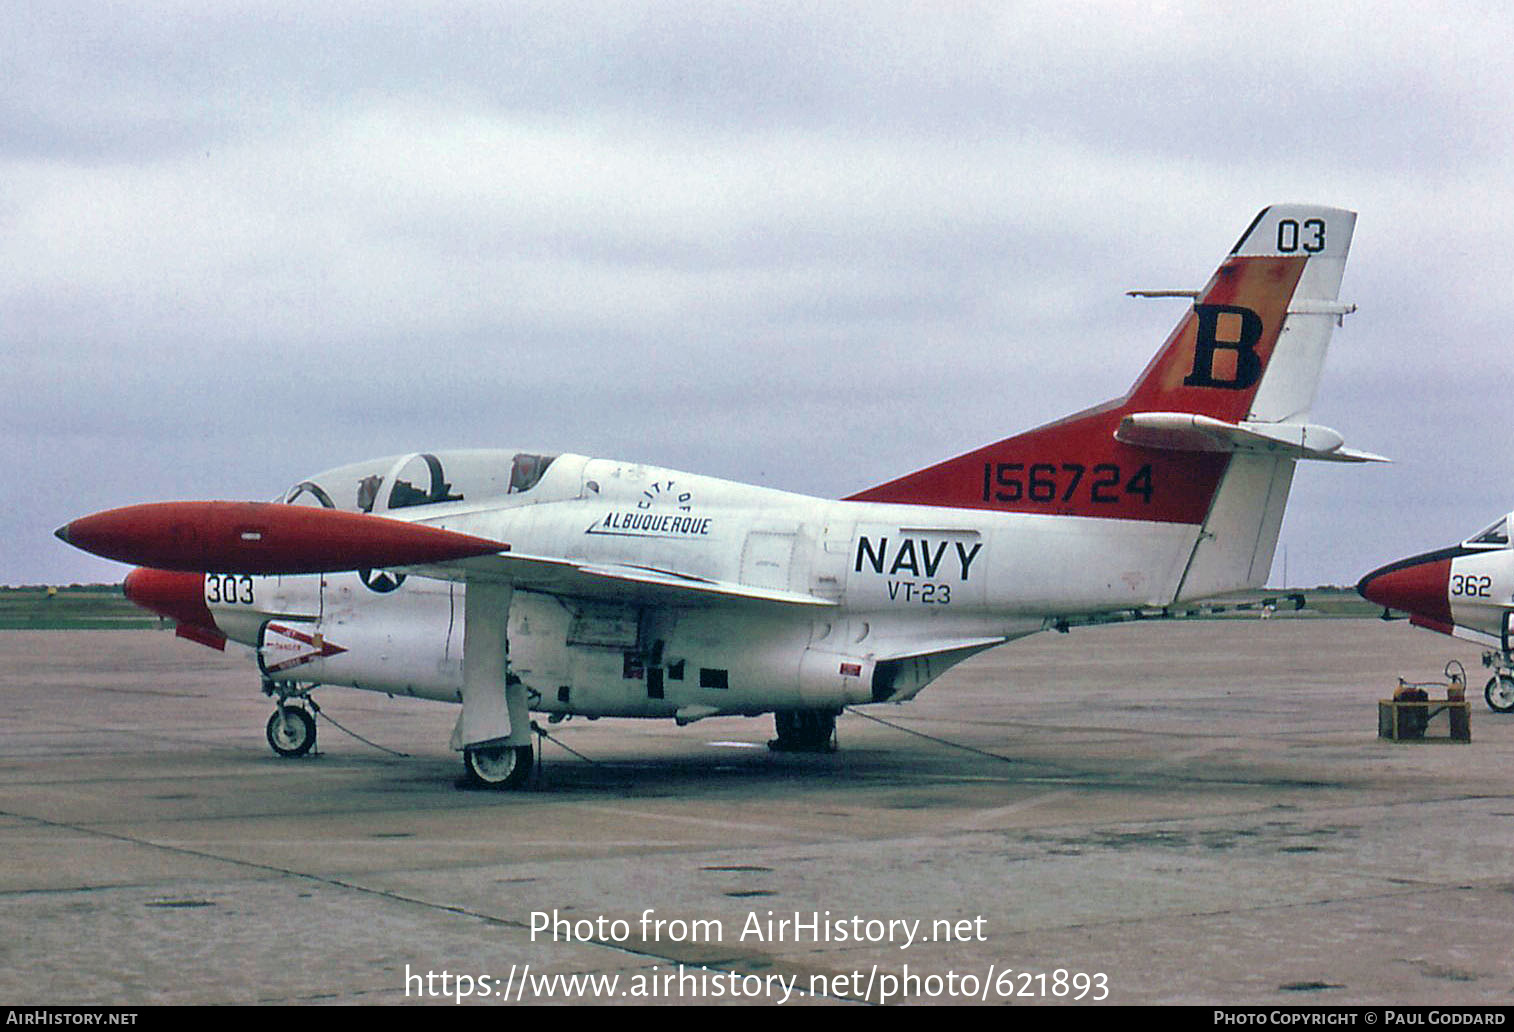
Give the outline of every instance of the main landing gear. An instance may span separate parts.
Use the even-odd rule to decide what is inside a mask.
[[[767,743],[769,750],[776,752],[796,752],[825,753],[834,752],[837,748],[835,730],[836,720],[839,710],[787,710],[774,712],[777,737]]]
[[[316,721],[310,709],[320,712],[309,696],[310,689],[288,684],[265,682],[263,688],[264,694],[276,697],[277,707],[267,722],[266,735],[269,745],[281,757],[292,758],[306,755],[316,745],[317,733]]]
[[[1485,699],[1489,708],[1498,713],[1514,713],[1514,664],[1508,654],[1498,651],[1484,652],[1483,665],[1494,669],[1494,675],[1487,683],[1485,689]]]
[[[465,749],[463,756],[467,784],[472,787],[499,789],[516,789],[524,787],[529,779],[533,761],[533,747],[528,744],[523,746],[489,745]]]

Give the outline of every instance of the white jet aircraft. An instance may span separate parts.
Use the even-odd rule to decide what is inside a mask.
[[[74,546],[140,566],[124,582],[131,600],[177,621],[179,635],[220,648],[230,639],[251,648],[267,692],[278,700],[267,734],[276,752],[298,756],[313,745],[316,725],[304,703],[316,685],[342,685],[462,704],[451,742],[475,784],[516,787],[528,780],[533,710],[552,717],[664,717],[683,724],[711,716],[776,714],[775,750],[830,750],[837,713],[855,704],[905,701],[967,657],[1024,635],[1261,585],[1269,571],[1296,460],[1374,461],[1308,419],[1331,331],[1352,308],[1336,301],[1356,218],[1347,210],[1286,204],[1261,211],[1203,289],[1184,293],[1193,304],[1126,396],[835,501],[629,462],[505,450],[417,453],[350,465],[301,479],[276,502],[181,502],[138,505],[77,519],[57,532]]]
[[[1514,515],[1510,513],[1459,545],[1407,558],[1382,567],[1364,576],[1356,587],[1360,595],[1388,609],[1407,612],[1411,624],[1485,646],[1483,664],[1495,671],[1484,687],[1487,706],[1500,713],[1514,712],[1514,548],[1510,548]]]

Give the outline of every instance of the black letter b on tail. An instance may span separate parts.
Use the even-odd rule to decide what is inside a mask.
[[[1231,305],[1196,304],[1193,308],[1198,318],[1193,369],[1183,382],[1186,386],[1209,387],[1242,390],[1255,386],[1261,375],[1263,364],[1253,348],[1264,332],[1260,316],[1250,309]],[[1235,352],[1235,368],[1233,378],[1216,378],[1213,367],[1215,352],[1222,349]],[[1217,336],[1221,315],[1239,316],[1239,332],[1234,340],[1220,340]],[[1226,329],[1233,328],[1233,321]]]

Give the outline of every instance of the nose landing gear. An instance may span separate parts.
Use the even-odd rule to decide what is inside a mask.
[[[1487,683],[1485,689],[1485,700],[1490,709],[1498,713],[1514,713],[1514,665],[1509,654],[1498,651],[1488,651],[1483,654],[1483,666],[1494,669],[1494,675]]]
[[[281,757],[290,758],[304,756],[314,748],[317,738],[317,725],[311,710],[320,711],[309,696],[310,688],[284,683],[265,681],[263,687],[264,694],[276,697],[277,707],[266,724],[266,738],[273,751]]]
[[[275,711],[270,717],[266,727],[267,740],[275,752],[281,756],[291,758],[305,755],[315,744],[317,735],[315,720],[307,710],[298,706],[288,706]]]

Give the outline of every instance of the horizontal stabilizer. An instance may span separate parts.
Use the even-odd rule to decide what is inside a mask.
[[[1140,412],[1124,416],[1114,434],[1116,441],[1138,447],[1205,453],[1245,453],[1342,462],[1387,462],[1385,457],[1344,447],[1344,439],[1337,431],[1320,425],[1297,423],[1278,423],[1243,421],[1234,423],[1195,413],[1165,412]]]
[[[1287,307],[1286,314],[1329,315],[1335,318],[1337,326],[1341,324],[1344,316],[1355,313],[1358,307],[1354,304],[1332,300],[1308,299],[1296,299]],[[1128,297],[1144,299],[1161,299],[1180,298],[1196,300],[1201,296],[1202,291],[1190,289],[1133,289],[1125,292]]]

